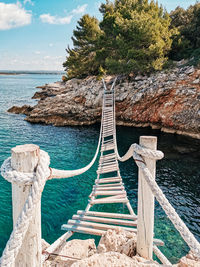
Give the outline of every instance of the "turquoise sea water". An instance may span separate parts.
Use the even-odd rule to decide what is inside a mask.
[[[29,123],[24,120],[25,116],[6,113],[6,109],[14,105],[33,104],[37,101],[30,99],[36,90],[36,86],[56,81],[61,78],[59,75],[31,74],[26,75],[6,76],[0,76],[0,165],[10,154],[10,149],[18,144],[33,143],[38,144],[41,148],[48,152],[51,158],[51,166],[56,168],[73,169],[85,166],[92,158],[97,146],[99,130],[99,125],[87,127],[55,127]],[[123,127],[117,127],[117,132],[119,151],[121,155],[126,152],[131,144],[138,141],[140,135],[154,135],[158,136],[158,148],[162,150],[165,154],[165,158],[157,163],[157,175],[156,180],[166,195],[170,202],[195,236],[200,242],[200,180],[199,163],[200,155],[199,153],[200,143],[194,140],[160,132],[146,128],[146,129]],[[88,172],[80,176],[66,179],[48,181],[42,196],[42,235],[50,244],[64,232],[60,230],[61,225],[64,223],[76,213],[77,209],[84,209],[88,201],[88,196],[91,191],[92,186],[96,177],[95,172],[97,166],[97,162]],[[188,251],[188,247],[177,232],[160,207],[156,202],[155,223],[155,237],[165,241],[165,247],[160,249],[174,262]],[[0,255],[12,230],[11,185],[0,176]],[[137,168],[131,159],[124,163],[120,164],[121,173],[127,190],[128,196],[135,211],[137,208]],[[73,238],[89,238],[87,236],[75,234]],[[111,208],[114,213],[118,209],[112,204]]]

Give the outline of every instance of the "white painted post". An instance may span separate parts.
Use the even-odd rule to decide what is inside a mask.
[[[153,251],[153,246],[154,224],[154,196],[151,191],[143,176],[141,169],[139,169],[138,193],[138,213],[137,236],[137,253],[143,257],[147,259],[152,259]],[[140,136],[140,145],[144,147],[149,149],[156,150],[157,148],[157,137],[149,136]],[[145,157],[144,159],[148,168],[152,175],[155,180],[156,164],[156,160],[150,159]]]
[[[23,244],[17,256],[15,263],[15,267],[23,267],[27,266],[34,267],[40,267],[41,265],[41,219],[41,202],[39,201],[34,212],[34,214],[23,242]],[[18,171],[23,172],[28,172],[30,173],[34,171],[38,163],[39,157],[39,150],[40,152],[39,146],[31,144],[25,144],[27,145],[22,145],[12,148],[11,152],[12,152],[11,162],[12,168]],[[12,183],[12,191],[13,223],[14,226],[20,213],[21,212],[28,195],[31,185],[20,185],[16,183]]]

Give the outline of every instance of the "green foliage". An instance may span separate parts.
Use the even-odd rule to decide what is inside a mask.
[[[170,49],[171,43],[170,38],[171,34],[169,30],[170,20],[167,13],[153,1],[149,2],[147,1],[125,0],[117,0],[113,4],[107,0],[107,4],[103,4],[101,8],[103,11],[103,21],[99,24],[105,34],[101,38],[101,43],[104,48],[101,56],[104,57],[105,67],[111,73],[117,73],[146,72],[161,69],[166,59],[166,55]]]
[[[107,0],[105,4],[102,4],[100,8],[103,18],[100,23],[95,18],[88,15],[83,16],[80,20],[72,38],[74,46],[73,50],[68,47],[67,51],[69,54],[64,64],[69,78],[76,77],[84,77],[88,75],[95,75],[99,74],[100,77],[106,73],[111,74],[123,73],[124,74],[149,72],[162,69],[163,65],[167,60],[167,56],[171,46],[171,36],[174,32],[174,29],[170,29],[170,18],[168,14],[157,2],[145,0],[119,0],[111,1]]]
[[[76,77],[78,78],[82,78],[88,75],[96,75],[98,71],[99,65],[95,59],[96,53],[96,44],[98,37],[101,32],[98,21],[97,19],[88,15],[84,15],[78,22],[78,27],[74,30],[72,40],[73,40],[74,48],[70,50],[69,46],[66,50],[68,54],[67,59],[63,64],[67,72],[67,77],[70,78]]]
[[[194,51],[200,48],[200,3],[196,3],[195,5],[191,6],[186,10],[182,8],[178,7],[173,11],[170,13],[171,21],[171,28],[174,30],[172,47],[170,54],[170,58],[177,60],[190,57],[195,56],[199,53]]]

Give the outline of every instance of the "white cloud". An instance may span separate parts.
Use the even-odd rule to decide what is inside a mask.
[[[54,46],[53,43],[49,43],[49,47],[53,47]]]
[[[29,60],[27,60],[27,55],[10,55],[10,52],[8,55],[3,57],[0,61],[0,69],[15,70],[63,70],[63,66],[62,65],[66,58],[66,56],[65,55],[61,56],[62,55],[56,56],[52,55],[42,56],[39,57],[31,54],[28,56]]]
[[[0,3],[0,30],[7,30],[13,28],[19,27],[27,25],[31,23],[32,14],[28,11],[23,8],[19,2],[16,3],[18,4],[8,4],[1,2]]]
[[[53,16],[49,14],[43,14],[39,16],[41,17],[40,18],[43,23],[56,24],[69,24],[71,22],[72,16],[73,15],[71,15],[64,17]]]
[[[35,51],[34,54],[39,55],[41,54],[41,51]]]
[[[85,5],[79,6],[77,8],[72,10],[72,13],[75,14],[79,14],[84,13],[88,5],[87,4],[83,4]]]
[[[29,4],[33,6],[35,4],[30,0],[25,0],[23,1],[24,5],[28,3]]]

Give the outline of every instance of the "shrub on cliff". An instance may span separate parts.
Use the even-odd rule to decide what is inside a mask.
[[[171,21],[171,28],[177,30],[173,37],[172,49],[170,53],[170,56],[172,59],[179,60],[183,58],[187,58],[193,56],[200,59],[200,7],[200,3],[196,3],[195,5],[191,6],[189,6],[186,10],[178,6],[175,10],[170,13]]]
[[[78,23],[77,29],[72,37],[74,49],[67,48],[68,56],[64,66],[67,72],[68,78],[77,77],[83,77],[92,74],[98,74],[102,68],[104,72],[113,74],[120,73],[128,74],[132,72],[148,72],[161,69],[167,59],[167,55],[171,46],[171,40],[170,38],[173,30],[169,29],[170,23],[170,19],[168,14],[163,8],[153,1],[143,0],[115,0],[114,2],[107,0],[105,4],[102,4],[100,8],[103,18],[100,24],[95,18],[91,18],[89,15],[84,15]]]

